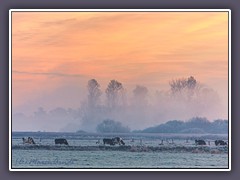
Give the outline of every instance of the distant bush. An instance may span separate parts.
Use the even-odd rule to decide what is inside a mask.
[[[88,132],[81,130],[79,130],[75,133],[86,133]]]
[[[184,129],[179,133],[185,133],[188,134],[186,133],[195,134],[202,134],[206,133],[203,129],[199,128],[190,128],[188,129]]]
[[[102,133],[126,133],[130,132],[130,128],[128,127],[123,126],[121,123],[121,122],[114,121],[114,120],[107,119],[105,120],[101,123],[97,125],[96,130],[97,132]]]
[[[175,120],[169,121],[163,124],[158,125],[153,127],[150,127],[138,132],[149,133],[186,133],[201,134],[205,133],[216,134],[227,134],[228,132],[228,120],[216,120],[212,122],[208,121],[206,118],[196,117],[194,118],[193,118],[188,121],[184,122],[185,121]]]

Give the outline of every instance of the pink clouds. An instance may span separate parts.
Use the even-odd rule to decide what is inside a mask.
[[[228,38],[228,12],[153,12],[149,13],[143,12],[79,12],[69,13],[65,12],[59,13],[40,12],[36,13],[32,12],[13,12],[12,35],[13,55],[12,60],[13,70],[13,106],[24,104],[28,101],[39,98],[39,94],[53,92],[59,88],[70,83],[80,84],[85,92],[85,84],[89,78],[96,78],[105,85],[110,79],[118,79],[127,85],[141,83],[159,89],[163,87],[173,78],[194,75],[198,79],[207,84],[214,82],[218,82],[215,87],[222,92],[221,97],[225,103],[227,99]],[[16,72],[26,72],[21,74]]]

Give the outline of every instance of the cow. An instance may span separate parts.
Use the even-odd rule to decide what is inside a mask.
[[[125,145],[125,144],[122,139],[123,138],[117,137],[113,138],[104,138],[103,141],[104,146],[106,144],[113,145],[117,144],[121,145]]]
[[[66,139],[62,138],[57,138],[59,139],[55,139],[55,145],[58,144],[62,144],[69,145]]]
[[[195,140],[195,144],[198,145],[206,145],[206,142],[203,140]]]
[[[99,139],[96,143],[96,144],[100,144],[100,140]]]
[[[124,145],[126,144],[124,143],[122,138],[118,137],[116,137],[114,138],[113,139],[115,143],[115,144]]]
[[[215,140],[215,144],[216,146],[221,145],[227,145],[227,142],[225,142],[222,140]]]
[[[103,141],[104,146],[106,144],[112,145],[115,145],[115,143],[111,137],[111,139],[109,138],[104,138]]]
[[[32,137],[28,137],[26,140],[23,136],[22,141],[23,139],[23,144],[36,144],[33,139]]]

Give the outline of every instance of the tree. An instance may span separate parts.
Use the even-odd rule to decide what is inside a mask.
[[[38,119],[42,119],[46,118],[48,114],[47,113],[44,109],[43,107],[39,107],[37,111],[35,112],[34,113],[34,117]]]
[[[108,107],[112,109],[116,108],[116,107],[124,104],[124,89],[122,83],[119,82],[115,80],[111,80],[105,92],[106,93],[107,99]]]
[[[184,99],[189,100],[195,95],[197,94],[201,86],[200,85],[193,76],[188,77],[190,78],[184,78],[173,80],[169,83],[171,90],[170,89],[172,96]]]
[[[202,117],[196,117],[192,118],[188,121],[185,123],[185,126],[188,128],[201,128],[206,130],[206,129],[210,128],[211,123],[209,123],[211,122],[207,120],[209,119]]]
[[[117,122],[113,120],[107,119],[102,122],[103,123],[98,124],[96,128],[97,132],[102,133],[126,133],[130,132],[130,129],[129,128],[122,125],[121,122]]]
[[[143,86],[137,85],[133,91],[134,98],[134,102],[139,105],[142,106],[146,105],[147,103],[147,97],[148,91],[147,87]]]
[[[215,133],[218,134],[216,133],[223,134],[228,134],[228,120],[217,119],[216,121],[215,119],[211,126],[211,133]]]
[[[49,111],[49,115],[52,117],[57,118],[63,118],[67,116],[68,115],[67,110],[61,107],[58,107],[54,109]]]
[[[142,133],[182,133],[201,134],[207,133],[220,134],[227,134],[228,132],[228,121],[219,119],[212,122],[208,121],[208,119],[201,117],[196,117],[194,118],[193,118],[188,121],[184,122],[185,121],[175,120],[169,121],[163,124],[158,125],[153,127],[150,127],[138,132]]]
[[[95,79],[92,79],[88,81],[88,86],[87,84],[88,90],[88,104],[89,108],[93,108],[94,107],[99,103],[100,99],[100,97],[102,93],[100,89],[100,85],[99,84]]]

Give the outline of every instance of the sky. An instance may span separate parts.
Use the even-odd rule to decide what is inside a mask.
[[[12,12],[12,103],[14,112],[22,112],[30,115],[36,108],[41,106],[47,109],[58,107],[70,107],[75,108],[79,107],[86,96],[87,87],[87,81],[92,78],[96,79],[104,90],[111,79],[115,79],[122,82],[129,94],[136,84],[147,86],[150,92],[169,88],[169,81],[176,78],[193,76],[200,82],[209,86],[218,92],[225,109],[222,113],[223,118],[227,118],[228,86],[228,12],[223,12]]]

